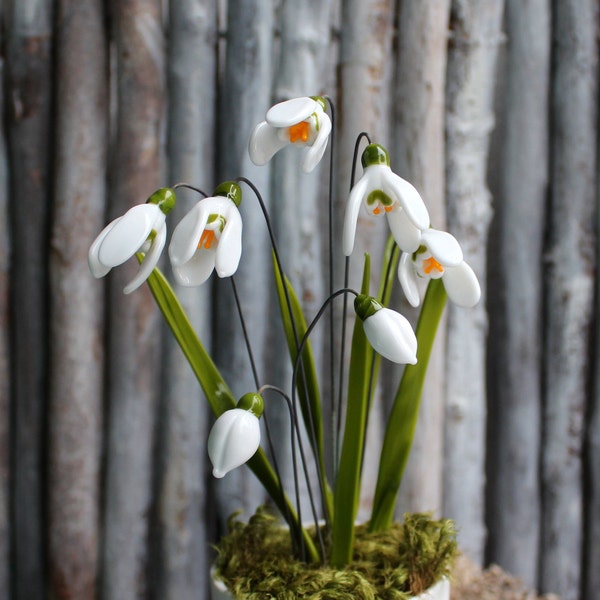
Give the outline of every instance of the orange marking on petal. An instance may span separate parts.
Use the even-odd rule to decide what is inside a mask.
[[[202,234],[199,242],[197,248],[200,249],[204,248],[205,249],[210,249],[216,240],[216,233],[212,230],[204,230]]]
[[[308,140],[310,132],[310,126],[308,122],[304,121],[296,124],[289,127],[289,132],[290,142],[293,143],[300,141],[305,142]]]
[[[378,206],[373,209],[373,214],[378,215],[381,213],[381,208]]]
[[[425,274],[430,274],[434,269],[441,273],[445,270],[442,265],[432,257],[428,258],[423,260],[423,270]]]
[[[385,212],[389,212],[391,211],[393,207],[391,206],[385,206]]]

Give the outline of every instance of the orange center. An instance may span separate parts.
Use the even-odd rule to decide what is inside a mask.
[[[424,273],[429,275],[435,268],[441,274],[444,270],[441,264],[432,257],[423,260],[423,269]]]
[[[373,213],[374,215],[378,215],[381,214],[381,210],[382,208],[386,211],[384,212],[389,212],[393,209],[392,208],[391,206],[385,206],[379,205],[373,209]]]
[[[288,131],[289,131],[290,142],[293,143],[300,141],[305,142],[309,139],[310,127],[309,122],[303,121],[299,123],[291,126]]]
[[[202,234],[197,248],[200,249],[204,248],[205,249],[210,249],[216,240],[216,235],[214,231],[205,229]]]

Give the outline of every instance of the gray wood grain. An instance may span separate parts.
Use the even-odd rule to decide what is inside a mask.
[[[96,592],[100,522],[100,451],[102,424],[103,356],[101,352],[103,331],[103,303],[102,286],[93,281],[87,266],[87,251],[91,242],[104,225],[106,156],[108,135],[108,54],[102,1],[88,0],[80,2],[64,0],[57,7],[56,65],[57,70],[56,151],[54,157],[54,204],[50,260],[51,324],[50,331],[51,349],[49,398],[49,468],[48,473],[49,517],[50,591],[53,598],[95,598]]]
[[[107,421],[105,494],[101,592],[104,598],[145,598],[148,593],[147,566],[149,551],[149,526],[152,504],[152,455],[158,394],[160,338],[159,314],[146,285],[125,297],[121,291],[137,268],[132,260],[109,275],[108,333],[107,360],[108,369],[107,394],[109,403]],[[154,0],[133,0],[112,3],[115,49],[116,104],[115,144],[112,150],[109,219],[121,215],[132,205],[142,203],[162,184],[161,161],[161,139],[164,104],[164,41],[161,19],[161,2]]]
[[[486,254],[487,232],[491,214],[491,199],[486,180],[489,138],[494,122],[493,105],[496,59],[501,36],[503,5],[501,1],[474,2],[467,0],[454,0],[451,10],[451,37],[448,57],[446,134],[447,144],[446,170],[448,213],[448,229],[461,243],[466,260],[475,271],[484,290],[486,279]],[[444,514],[457,520],[460,543],[464,552],[477,562],[482,563],[486,535],[484,517],[486,406],[486,351],[487,317],[484,292],[479,304],[474,309],[463,309],[448,305],[448,326],[446,372],[447,400],[447,416],[445,432]]]
[[[10,165],[11,273],[11,353],[13,413],[13,467],[12,480],[14,587],[12,591],[15,598],[36,600],[44,597],[45,566],[43,492],[45,414],[47,409],[47,362],[48,358],[47,279],[48,224],[50,205],[50,163],[52,76],[52,3],[44,0],[26,0],[9,3],[6,14],[7,98],[7,134]]]
[[[208,433],[208,408],[199,385],[181,351],[169,334],[165,346],[164,384],[161,405],[158,477],[159,598],[186,600],[205,597],[208,583],[210,527],[207,517],[207,505],[210,501],[209,474],[206,457],[206,441]],[[169,184],[184,181],[201,188],[210,194],[214,186],[215,149],[214,145],[216,93],[215,86],[217,64],[217,16],[215,2],[201,0],[187,0],[170,3],[169,22],[168,86],[169,104],[167,137]],[[207,283],[199,288],[187,288],[174,284],[177,293],[203,343],[209,348],[211,341],[211,285]],[[201,198],[197,193],[181,188],[177,192],[177,205],[168,221],[172,228]]]
[[[242,175],[253,181],[263,196],[266,206],[270,206],[270,166],[256,167],[250,161],[247,148],[253,127],[264,119],[266,110],[271,106],[271,82],[273,71],[273,34],[275,3],[271,0],[241,0],[228,3],[226,33],[226,53],[218,112],[219,116],[217,138],[219,180],[230,180]],[[243,200],[240,209],[243,220],[243,253],[235,279],[244,310],[259,376],[265,377],[266,340],[269,330],[269,309],[264,294],[271,282],[271,255],[264,221],[256,200],[248,187],[242,184]],[[249,360],[232,294],[230,280],[217,281],[216,332],[214,343],[215,356],[225,378],[237,397],[255,388]],[[232,512],[242,509],[247,517],[265,500],[264,492],[248,469],[236,469],[220,481],[214,482],[220,508],[218,516],[222,527]]]
[[[10,496],[10,391],[11,374],[10,369],[9,303],[10,289],[10,239],[9,216],[9,191],[8,180],[9,166],[6,142],[6,132],[3,123],[0,127],[0,589],[4,589],[6,594],[10,596],[10,573],[9,564],[11,517],[9,508]],[[4,115],[5,101],[3,87],[0,91],[0,113]],[[4,60],[0,57],[0,76],[3,80],[5,68]],[[0,32],[0,44],[5,36]],[[0,19],[2,14],[0,4]]]
[[[595,255],[594,218],[597,195],[596,128],[597,121],[598,59],[595,35],[598,24],[598,7],[596,2],[573,2],[566,0],[554,3],[553,74],[551,97],[551,164],[550,233],[546,279],[545,373],[544,382],[546,393],[543,417],[544,447],[542,462],[543,507],[542,526],[541,588],[558,593],[564,600],[574,600],[579,597],[583,537],[582,454],[585,414],[588,395],[587,383],[590,365],[587,361],[593,312]]]
[[[489,279],[490,334],[489,345],[489,461],[489,545],[490,559],[519,576],[530,586],[536,587],[539,556],[541,499],[539,481],[539,460],[541,445],[542,375],[542,341],[543,247],[548,179],[548,121],[550,54],[550,6],[545,1],[525,3],[508,0],[506,20],[506,49],[502,76],[506,80],[499,95],[501,109],[500,126],[496,140],[499,155],[492,168],[496,182],[494,250],[489,258],[494,262]]]
[[[445,195],[445,177],[444,102],[450,1],[431,3],[416,1],[403,1],[399,7],[398,24],[398,48],[393,90],[394,104],[393,132],[394,136],[394,167],[400,176],[410,181],[420,192],[428,208],[433,227],[445,230],[446,218]],[[423,394],[420,414],[413,445],[400,490],[399,505],[402,511],[441,511],[442,502],[443,436],[445,401],[444,370],[445,352],[445,319],[439,324],[436,342],[430,360]]]

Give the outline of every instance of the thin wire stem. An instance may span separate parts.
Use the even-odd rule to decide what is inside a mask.
[[[230,279],[236,306],[240,321],[247,351],[256,388],[260,389],[260,383],[253,351],[251,345],[240,299],[234,277],[231,275]],[[282,499],[285,497],[285,492],[271,433],[267,414],[265,410],[263,414],[263,419],[267,436],[267,441],[271,455],[275,474],[279,483],[279,487]],[[293,464],[294,477],[296,496],[299,499],[299,488],[297,482],[297,466]],[[287,504],[283,501],[281,505],[286,506],[286,520],[290,523],[289,514],[287,511]],[[300,534],[301,546],[305,542]]]
[[[245,177],[239,177],[236,181],[246,183],[253,191],[261,208],[268,232],[278,272],[282,282],[288,313],[292,327],[297,353],[296,361],[301,355],[299,348],[299,337],[293,313],[291,302],[285,281],[285,275],[274,233],[272,223],[262,196],[252,181]],[[314,457],[319,481],[322,504],[325,516],[328,512],[323,480],[323,476],[320,466],[320,458],[316,455],[318,447],[310,402],[306,402],[308,413],[308,427],[312,442]],[[307,462],[301,437],[298,433],[298,444],[310,502],[314,513],[314,498],[308,477]],[[297,405],[295,400],[294,392],[292,405],[296,427],[299,428],[297,414]],[[301,509],[299,497],[297,492],[297,510],[300,522]],[[306,390],[306,374],[302,364],[301,370]],[[295,378],[291,384],[295,386]]]
[[[204,197],[205,198],[209,196],[204,191],[189,184],[184,182],[180,182],[172,186],[172,189],[185,188],[189,189],[198,193]]]

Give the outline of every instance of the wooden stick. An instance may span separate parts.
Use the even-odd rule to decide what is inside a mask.
[[[25,0],[11,3],[7,11],[6,25],[7,74],[7,98],[12,99],[8,109],[7,127],[10,168],[10,189],[12,238],[11,321],[11,356],[13,404],[14,408],[12,495],[14,588],[13,597],[19,600],[41,600],[45,594],[45,566],[43,496],[43,472],[48,354],[47,283],[48,224],[51,192],[49,166],[51,154],[50,144],[52,84],[52,2],[45,0]]]
[[[451,12],[451,40],[448,58],[446,131],[447,135],[447,151],[446,168],[448,208],[448,229],[461,242],[466,260],[475,271],[484,290],[486,281],[486,253],[487,231],[491,216],[491,200],[486,181],[489,140],[494,121],[493,110],[496,58],[501,37],[503,2],[499,0],[476,2],[468,0],[454,0]],[[486,408],[486,350],[487,318],[484,293],[477,307],[468,310],[456,308],[449,302],[446,375],[447,395],[447,418],[445,436],[444,515],[456,519],[459,529],[459,542],[464,552],[480,564],[483,560],[485,538],[484,511]]]
[[[109,274],[108,399],[109,403],[107,432],[104,531],[101,590],[104,598],[145,598],[148,594],[146,575],[152,496],[152,454],[159,387],[160,315],[146,285],[126,297],[121,292],[138,267],[134,259]],[[131,0],[112,3],[115,45],[116,105],[115,143],[112,161],[109,218],[120,216],[132,205],[142,203],[162,184],[161,159],[162,118],[164,109],[164,39],[161,20],[161,2],[157,0]]]
[[[556,593],[565,600],[577,600],[580,591],[583,530],[582,453],[590,367],[588,356],[593,315],[595,248],[594,226],[597,189],[596,130],[598,114],[598,55],[596,35],[598,24],[597,2],[565,0],[554,4],[554,42],[551,120],[551,187],[546,306],[545,349],[545,400],[543,416],[544,448],[542,464],[543,508],[542,527],[541,590]]]
[[[524,580],[532,589],[537,586],[539,552],[541,503],[539,477],[541,443],[543,288],[543,248],[548,178],[548,121],[550,54],[550,6],[544,1],[525,3],[508,0],[506,17],[507,41],[505,68],[501,74],[500,119],[496,140],[498,149],[491,171],[495,186],[495,217],[489,281],[491,287],[488,302],[490,310],[489,378],[489,428],[488,457],[490,559]]]
[[[209,471],[206,467],[206,443],[210,412],[193,372],[175,341],[168,336],[165,347],[165,384],[161,399],[158,500],[159,518],[159,597],[172,600],[197,597],[208,587],[209,557],[209,521],[205,515],[211,497],[208,483]],[[167,69],[169,98],[168,129],[169,185],[182,181],[197,185],[211,195],[214,187],[216,99],[217,25],[216,3],[205,0],[186,0],[170,3],[170,39]],[[180,300],[205,346],[210,348],[211,330],[211,285],[187,288],[173,284]],[[176,224],[203,196],[180,187],[177,191],[177,204],[168,222]]]
[[[108,54],[102,2],[95,0],[61,0],[58,4],[56,64],[57,68],[56,144],[54,186],[55,196],[50,263],[51,285],[51,351],[49,426],[49,534],[51,595],[56,598],[94,597],[97,579],[100,496],[99,483],[104,361],[101,352],[103,329],[103,285],[94,281],[87,266],[87,253],[90,243],[104,226],[106,154],[108,135]]]

